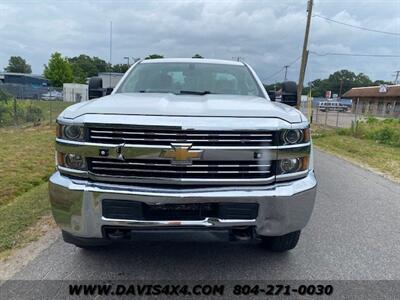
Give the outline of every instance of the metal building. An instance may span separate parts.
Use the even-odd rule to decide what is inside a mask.
[[[44,93],[48,93],[49,80],[48,80],[42,76],[30,74],[5,72],[6,73],[0,73],[0,88],[6,91],[15,97],[21,99],[40,99]]]

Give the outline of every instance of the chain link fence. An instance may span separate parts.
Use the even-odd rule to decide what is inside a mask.
[[[308,108],[308,103],[302,101],[301,110],[308,119],[314,124],[327,127],[342,128],[349,128],[353,127],[356,122],[367,119],[369,117],[374,117],[379,119],[396,118],[400,118],[400,111],[398,112],[394,110],[388,113],[384,112],[379,114],[373,114],[369,113],[361,103],[355,103],[351,106],[347,106],[347,110],[343,111],[339,110],[328,110],[320,108],[317,103],[313,103],[311,109]]]
[[[0,90],[4,91],[13,97],[17,99],[29,99],[40,100],[38,99],[47,100],[63,100],[63,87],[55,87],[32,85],[26,84],[4,83],[0,83]]]
[[[28,85],[14,84],[0,84],[0,127],[17,126],[24,126],[29,124],[38,125],[49,124],[50,126],[54,124],[57,117],[65,108],[74,102],[62,102],[62,89],[50,87],[32,87]]]

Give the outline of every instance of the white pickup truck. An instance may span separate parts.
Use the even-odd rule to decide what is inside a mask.
[[[296,246],[302,229],[306,226],[313,209],[316,192],[316,181],[313,168],[313,153],[308,120],[301,112],[285,103],[292,103],[296,96],[296,84],[284,83],[280,103],[272,101],[252,68],[243,62],[203,59],[156,59],[139,61],[129,69],[113,91],[109,90],[104,97],[101,79],[92,77],[89,87],[90,101],[72,105],[60,114],[57,120],[56,155],[57,170],[50,179],[50,199],[54,218],[62,230],[64,240],[84,249],[103,246],[112,242],[129,240],[138,232],[150,232],[159,230],[178,231],[186,230],[227,231],[234,240],[258,239],[269,251],[288,251]]]

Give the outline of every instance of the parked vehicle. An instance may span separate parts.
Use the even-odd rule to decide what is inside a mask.
[[[42,94],[40,98],[43,100],[63,100],[63,93],[58,91],[49,91],[46,93]]]
[[[320,111],[335,111],[344,112],[348,111],[348,106],[343,104],[339,102],[333,101],[326,101],[324,102],[319,102],[318,107]]]
[[[57,170],[50,179],[50,199],[54,218],[62,230],[64,241],[83,248],[91,248],[129,239],[139,231],[167,230],[171,231],[192,230],[229,230],[232,239],[241,240],[258,239],[270,251],[288,251],[296,246],[302,229],[306,226],[313,209],[316,191],[309,123],[301,112],[285,103],[295,103],[297,86],[292,82],[284,82],[279,103],[271,101],[260,80],[250,66],[242,62],[204,59],[155,59],[139,61],[131,67],[114,89],[102,90],[101,78],[92,78],[89,83],[89,98],[100,98],[70,106],[59,115],[56,143]],[[102,97],[105,92],[111,95]]]

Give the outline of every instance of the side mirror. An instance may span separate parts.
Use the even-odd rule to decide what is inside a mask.
[[[89,81],[89,88],[88,86],[89,92],[89,100],[92,99],[99,98],[103,96],[103,89],[102,78],[98,77],[91,77]]]
[[[287,81],[282,83],[281,103],[283,103],[290,106],[297,106],[297,86],[296,82],[291,81]]]
[[[114,88],[106,88],[106,95],[110,95],[112,93],[113,89]]]
[[[276,92],[274,91],[269,91],[267,92],[269,97],[271,101],[276,101]]]

